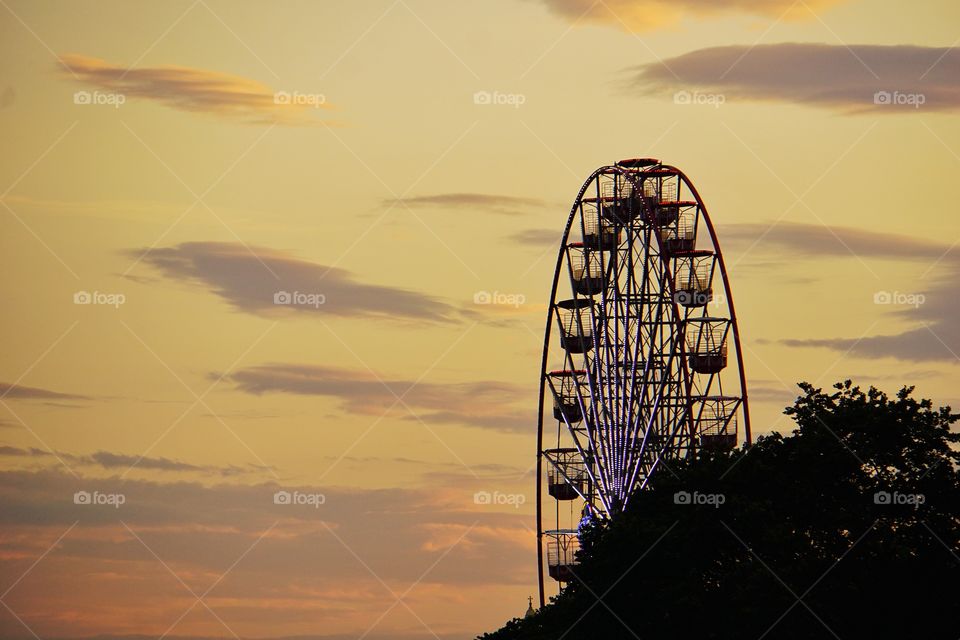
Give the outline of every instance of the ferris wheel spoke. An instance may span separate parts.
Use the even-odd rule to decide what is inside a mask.
[[[647,294],[647,288],[649,273],[649,242],[632,242],[630,252],[631,263],[637,258],[643,266],[639,283],[631,272],[631,279],[630,298],[627,303],[628,309],[637,308],[635,324],[636,328],[632,351],[625,352],[625,365],[629,365],[630,375],[629,381],[630,395],[630,409],[624,424],[632,424],[642,415],[644,391],[650,371],[650,358],[645,358],[643,362],[644,369],[641,384],[637,384],[637,372],[640,350],[644,340],[644,314],[646,307],[643,303],[644,298]],[[629,466],[629,450],[635,446],[635,439],[632,435],[632,430],[628,430],[627,443],[628,453],[625,466]]]
[[[641,449],[633,454],[635,459],[641,459],[644,455],[651,431],[657,429],[654,420],[659,414],[659,406],[664,384],[669,378],[669,366],[663,366],[661,354],[663,353],[662,342],[663,337],[661,332],[664,321],[664,311],[662,300],[658,299],[655,304],[646,305],[647,312],[646,349],[644,356],[645,366],[644,376],[640,383],[641,398],[641,407],[647,411],[638,412],[637,419],[629,426],[633,439],[641,438]],[[654,261],[655,269],[648,274],[648,281],[654,291],[662,289],[662,276],[659,272],[659,264]],[[640,425],[644,425],[643,434],[640,434]]]

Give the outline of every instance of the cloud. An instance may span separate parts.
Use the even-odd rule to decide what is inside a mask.
[[[725,246],[731,245],[739,249],[754,248],[768,252],[774,251],[781,255],[784,250],[792,254],[813,257],[849,257],[853,255],[883,259],[925,260],[933,261],[951,253],[952,245],[913,236],[874,231],[857,227],[808,224],[779,221],[781,222],[732,224],[722,225],[720,236]]]
[[[913,362],[940,362],[960,363],[960,325],[955,321],[960,314],[960,268],[954,265],[949,276],[943,277],[922,293],[925,302],[917,307],[901,308],[890,313],[909,322],[914,327],[895,334],[847,338],[784,339],[780,343],[793,347],[819,347],[868,359],[891,358]]]
[[[536,540],[529,527],[534,498],[529,494],[522,509],[476,505],[472,495],[476,490],[522,492],[529,487],[529,477],[510,484],[482,478],[472,487],[376,488],[355,489],[335,486],[181,482],[165,483],[132,479],[78,477],[51,471],[4,471],[0,473],[0,527],[0,571],[3,575],[22,576],[41,555],[44,562],[13,590],[7,603],[42,637],[86,637],[122,634],[148,636],[168,628],[194,602],[170,571],[205,597],[205,603],[239,635],[258,638],[305,636],[316,631],[319,619],[326,634],[363,634],[396,600],[392,593],[417,584],[404,601],[445,637],[465,637],[478,622],[476,602],[485,599],[493,607],[504,607],[529,580],[529,563]],[[224,629],[210,615],[185,617],[172,632],[177,637],[223,636]],[[274,493],[279,490],[325,496],[321,507],[274,504]],[[75,491],[124,494],[122,507],[73,503]],[[407,616],[384,619],[376,632],[404,638],[411,622]],[[0,618],[4,638],[23,635],[15,619]]]
[[[86,463],[95,464],[105,469],[127,469],[135,465],[140,469],[167,471],[215,472],[224,475],[233,475],[240,470],[235,467],[224,468],[205,465],[196,465],[161,457],[144,457],[103,451],[99,451],[87,456],[79,456],[79,461]]]
[[[534,208],[541,208],[547,206],[546,202],[539,199],[502,195],[467,193],[448,193],[444,194],[417,196],[392,199],[385,199],[382,203],[386,206],[393,206],[400,205],[412,208],[432,208],[449,210],[470,209],[476,209],[498,214],[511,215],[517,215]]]
[[[752,381],[748,386],[748,394],[751,402],[771,403],[780,406],[788,406],[798,395],[795,387],[778,386],[777,381]]]
[[[859,382],[865,382],[872,383],[878,386],[882,383],[894,383],[902,385],[915,383],[916,381],[930,379],[938,378],[943,376],[943,372],[932,369],[913,369],[911,370],[899,370],[895,373],[886,374],[882,374],[874,372],[870,373],[858,373],[846,374],[837,377],[847,378]]]
[[[395,405],[394,412],[403,419],[486,428],[509,433],[533,433],[536,423],[534,413],[515,406],[534,397],[533,391],[516,385],[497,381],[481,381],[458,383],[432,383],[388,376],[376,376],[370,372],[322,366],[275,363],[249,367],[227,375],[240,391],[256,395],[267,393],[283,393],[331,397],[341,401],[341,409],[351,414],[379,416]],[[397,402],[397,395],[403,398],[402,404]]]
[[[547,246],[559,246],[561,238],[561,232],[555,229],[526,229],[515,232],[506,237],[507,240],[520,244],[542,247]]]
[[[748,224],[725,225],[723,237],[738,246],[749,247],[759,239],[758,246],[797,258],[853,257],[920,262],[925,265],[943,264],[943,272],[938,278],[928,278],[918,290],[902,293],[880,290],[875,293],[878,309],[908,323],[911,328],[895,334],[847,338],[780,339],[779,343],[792,347],[825,348],[851,355],[872,359],[888,357],[911,362],[937,361],[960,362],[960,325],[955,321],[960,314],[960,250],[948,244],[911,236],[871,231],[852,227],[831,227],[793,223],[782,223],[774,225]]]
[[[728,102],[735,100],[800,104],[826,108],[844,113],[896,113],[926,111],[950,111],[960,109],[960,49],[903,45],[833,45],[813,43],[782,43],[756,46],[736,45],[706,48],[634,68],[629,83],[631,89],[643,95],[673,95],[679,100],[676,91],[722,93]]]
[[[90,400],[90,397],[82,395],[60,392],[37,387],[32,387],[16,384],[0,382],[0,398],[22,399],[29,400],[69,400],[73,401],[82,400]]]
[[[267,316],[294,313],[308,315],[348,317],[371,317],[438,322],[451,322],[458,319],[458,309],[431,296],[405,289],[361,283],[345,270],[299,259],[272,249],[217,242],[187,242],[173,247],[127,252],[138,257],[145,254],[142,260],[169,278],[201,285],[239,311]]]
[[[0,449],[0,456],[15,458],[49,461],[53,467],[63,462],[73,466],[97,467],[106,470],[124,470],[131,469],[176,472],[192,472],[217,475],[226,477],[245,473],[262,471],[263,467],[255,466],[242,467],[234,466],[221,467],[210,465],[197,465],[167,458],[132,455],[103,451],[82,455],[51,451],[35,448],[24,448],[2,445]]]
[[[276,91],[256,81],[238,76],[202,69],[171,65],[135,68],[112,64],[97,58],[75,54],[66,54],[60,58],[63,70],[87,86],[113,93],[155,101],[172,108],[189,112],[204,113],[254,124],[306,125],[320,123],[311,114],[318,108],[331,109],[321,96],[309,96]]]
[[[599,24],[629,31],[643,31],[666,25],[675,24],[688,17],[708,18],[736,14],[783,20],[809,19],[815,16],[815,12],[839,3],[843,0],[806,0],[802,8],[794,0],[606,0],[600,3],[593,0],[541,0],[552,12],[572,22],[583,22]]]

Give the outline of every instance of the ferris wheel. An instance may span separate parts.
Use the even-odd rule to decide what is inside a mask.
[[[546,323],[541,371],[537,461],[537,539],[540,603],[545,603],[545,576],[563,584],[576,576],[578,527],[584,519],[607,519],[627,508],[631,495],[644,487],[657,469],[706,449],[734,449],[741,426],[746,443],[751,436],[740,339],[727,273],[715,231],[698,191],[682,171],[651,158],[625,160],[596,170],[583,184],[568,217],[559,250]]]

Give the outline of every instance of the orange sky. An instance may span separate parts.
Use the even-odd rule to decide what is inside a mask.
[[[534,458],[539,357],[554,256],[570,201],[593,168],[627,157],[653,156],[685,169],[704,197],[720,234],[740,315],[755,434],[790,427],[781,413],[799,379],[825,385],[846,377],[891,391],[908,382],[939,403],[957,405],[959,225],[952,188],[960,165],[960,6],[946,0],[905,8],[879,0],[601,0],[294,2],[0,1],[0,199],[4,356],[0,362],[0,637],[169,636],[254,637],[471,637],[521,613],[535,588]],[[512,495],[514,504],[475,504],[477,491]],[[476,304],[481,292],[498,292],[501,304]]]

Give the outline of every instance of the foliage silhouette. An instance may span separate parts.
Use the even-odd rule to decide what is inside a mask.
[[[891,398],[872,387],[865,392],[847,380],[828,393],[801,382],[802,395],[785,411],[797,424],[792,436],[761,436],[751,447],[671,464],[654,475],[649,488],[633,496],[629,509],[607,525],[598,525],[585,533],[576,580],[533,617],[509,621],[501,630],[481,636],[484,640],[611,638],[811,639],[816,638],[957,638],[960,615],[960,456],[954,447],[960,438],[950,427],[959,417],[946,408],[934,409],[930,400],[914,400],[910,386]]]

